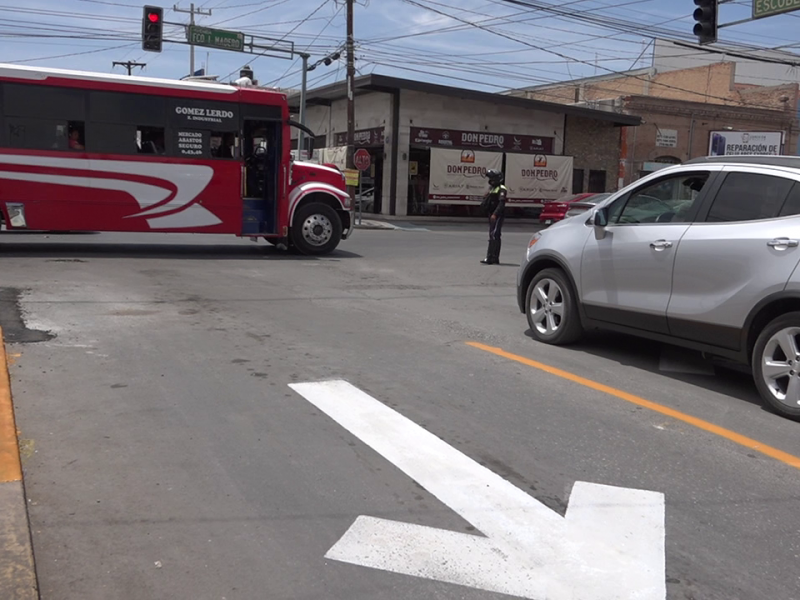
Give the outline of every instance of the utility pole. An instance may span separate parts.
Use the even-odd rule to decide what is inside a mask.
[[[195,4],[191,2],[189,10],[179,8],[178,5],[174,5],[173,10],[178,13],[186,13],[190,15],[190,20],[189,25],[190,27],[195,25],[195,15],[208,16],[212,15],[211,9],[205,10],[199,8],[195,8]],[[189,76],[193,76],[195,72],[195,48],[191,39],[189,39],[190,51],[190,67]]]
[[[346,164],[346,169],[354,169],[355,121],[354,89],[355,69],[354,44],[353,18],[354,0],[346,0],[347,4],[347,36],[346,43],[347,65],[347,141]],[[348,190],[351,200],[351,207],[355,207],[355,186],[349,186]],[[394,156],[393,160],[398,160]],[[392,135],[396,135],[395,131]]]
[[[308,59],[311,57],[306,53],[301,53],[300,55],[302,59],[302,77],[299,114],[300,123],[306,126],[306,99],[307,89]],[[298,150],[297,154],[298,160],[303,160],[302,154],[305,143],[305,134],[303,130],[299,130],[298,137]]]
[[[119,62],[121,61],[114,61],[111,67],[121,66],[126,68],[128,72],[128,76],[132,76],[132,70],[134,67],[138,67],[142,68],[146,67],[146,63],[142,63],[131,61]]]

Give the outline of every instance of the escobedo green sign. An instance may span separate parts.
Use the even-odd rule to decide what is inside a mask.
[[[800,0],[753,0],[752,18],[756,19],[775,15],[800,9]]]

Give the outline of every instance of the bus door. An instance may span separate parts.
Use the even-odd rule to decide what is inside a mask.
[[[281,153],[280,136],[280,122],[245,118],[243,122],[242,151],[243,161],[243,212],[242,235],[277,234],[277,203],[278,197]]]

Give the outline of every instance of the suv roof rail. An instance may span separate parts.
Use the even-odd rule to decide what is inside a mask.
[[[800,168],[800,157],[796,156],[753,155],[746,155],[742,156],[713,156],[697,158],[689,160],[683,163],[684,164],[720,163],[741,164],[751,164],[788,167],[793,168]]]

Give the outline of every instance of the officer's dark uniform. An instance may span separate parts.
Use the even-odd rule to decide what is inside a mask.
[[[480,262],[484,264],[498,264],[501,245],[501,231],[503,226],[505,205],[507,197],[507,188],[503,183],[505,178],[501,172],[494,170],[489,170],[486,175],[490,185],[490,189],[482,204],[486,211],[489,217],[489,240],[486,258]]]

